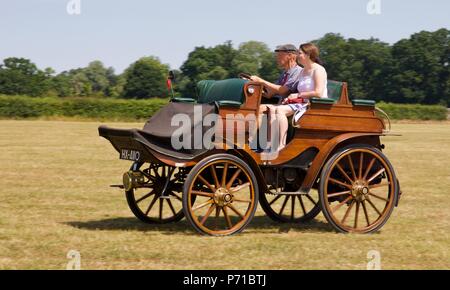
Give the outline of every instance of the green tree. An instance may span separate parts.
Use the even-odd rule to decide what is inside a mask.
[[[265,43],[255,41],[243,42],[245,43],[240,44],[235,57],[232,62],[233,70],[236,74],[240,72],[245,72],[254,75],[258,75],[263,65],[263,60],[268,57],[272,56],[270,51],[268,47]]]
[[[122,96],[125,98],[135,98],[140,99],[156,97],[168,97],[168,91],[166,85],[166,80],[168,75],[169,67],[166,65],[161,63],[159,59],[155,57],[144,57],[132,64],[125,72],[126,83],[124,86]]]
[[[71,84],[71,77],[68,72],[63,72],[51,78],[51,82],[50,89],[56,96],[61,97],[74,96],[73,91]]]
[[[281,70],[278,66],[276,59],[275,53],[271,52],[271,53],[264,56],[262,60],[261,67],[260,67],[258,75],[264,79],[269,81],[274,82],[279,79],[281,71]]]
[[[214,47],[207,48],[203,47],[197,47],[189,54],[188,58],[181,67],[182,75],[187,78],[185,85],[181,88],[181,93],[185,96],[194,96],[196,93],[196,85],[198,81],[206,79],[215,79],[217,80],[235,77],[232,63],[237,53],[230,41]]]
[[[48,68],[43,71],[39,70],[36,65],[29,60],[24,58],[14,58],[6,58],[0,66],[0,93],[11,95],[19,94],[19,95],[42,96],[49,88],[49,80],[53,71],[52,69]]]
[[[349,86],[349,93],[351,98],[383,100],[386,99],[385,87],[390,84],[386,83],[391,69],[392,58],[391,57],[391,49],[389,45],[373,38],[367,40],[347,39],[338,34],[329,33],[320,39],[315,41],[321,51],[321,56],[328,74],[329,79],[348,82]]]
[[[84,68],[73,69],[69,71],[65,71],[52,78],[51,83],[52,92],[54,90],[59,97],[75,96],[82,97],[86,96],[105,97],[117,96],[117,92],[116,92],[119,80],[119,77],[114,74],[114,69],[110,67],[106,68],[101,61],[94,61]]]
[[[116,77],[114,74],[114,68],[106,68],[101,61],[92,61],[82,72],[90,83],[93,94],[99,96],[111,96],[110,90],[109,92],[110,87],[114,86],[116,82]]]
[[[232,62],[233,66],[234,76],[241,72],[248,73],[254,75],[258,75],[267,80],[274,81],[279,78],[280,70],[277,66],[276,59],[274,54],[265,43],[260,42],[256,41],[248,41],[250,42],[245,42],[239,45],[236,56]]]
[[[423,31],[412,35],[409,39],[405,39],[401,40],[395,44],[392,49],[392,54],[394,61],[394,68],[392,74],[393,83],[389,91],[392,100],[398,102],[433,104],[443,103],[450,104],[450,31],[446,29],[441,29],[434,32]]]

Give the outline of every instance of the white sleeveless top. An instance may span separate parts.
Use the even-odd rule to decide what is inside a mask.
[[[301,72],[300,71],[300,75],[299,82],[297,88],[298,93],[314,91],[315,90],[315,86],[314,73],[316,69],[313,69],[309,75],[305,75],[303,68]],[[327,81],[325,78],[325,83],[324,90],[322,96],[319,97],[321,98],[327,98],[328,96],[327,85]]]

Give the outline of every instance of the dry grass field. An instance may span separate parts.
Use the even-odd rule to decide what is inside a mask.
[[[157,226],[143,224],[133,217],[120,190],[109,188],[110,184],[121,183],[121,174],[129,169],[131,163],[118,160],[118,155],[107,141],[98,137],[96,128],[101,124],[94,122],[54,121],[21,121],[3,120],[0,124],[0,269],[65,269],[68,261],[67,254],[71,249],[81,252],[81,269],[342,269],[366,269],[368,251],[375,250],[381,252],[381,268],[386,269],[450,269],[450,123],[395,123],[394,130],[404,136],[385,138],[386,152],[397,172],[404,194],[400,204],[385,227],[378,233],[370,235],[345,235],[334,232],[321,214],[314,222],[306,224],[291,224],[281,225],[273,222],[259,209],[255,218],[246,231],[236,236],[224,238],[202,237],[192,230],[185,220],[173,225]],[[116,124],[109,125],[122,128],[142,127],[142,124]]]

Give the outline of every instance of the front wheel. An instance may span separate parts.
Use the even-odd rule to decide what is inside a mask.
[[[190,172],[184,186],[183,197],[183,209],[187,219],[195,229],[202,234],[214,236],[228,236],[241,232],[249,224],[255,213],[258,202],[258,186],[256,177],[249,166],[242,160],[230,154],[218,154],[209,157],[198,163]]]
[[[353,145],[340,150],[330,158],[324,167],[321,175],[319,192],[322,210],[327,220],[337,231],[347,233],[369,233],[377,231],[387,222],[394,208],[399,192],[399,188],[393,167],[383,153],[375,147],[364,145]]]

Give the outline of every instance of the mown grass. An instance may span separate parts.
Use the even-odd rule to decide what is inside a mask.
[[[382,269],[450,269],[450,199],[450,149],[450,123],[394,124],[394,130],[404,135],[400,137],[385,137],[386,153],[395,167],[401,182],[404,195],[399,207],[394,212],[389,222],[379,233],[370,235],[346,235],[335,233],[320,214],[315,222],[305,224],[281,225],[272,221],[260,210],[248,229],[242,234],[226,238],[213,238],[200,236],[192,230],[185,220],[177,224],[161,226],[145,225],[135,219],[127,206],[123,193],[108,186],[120,182],[122,173],[130,167],[129,163],[118,160],[118,155],[107,141],[97,136],[98,122],[17,121],[5,120],[0,122],[0,171],[2,183],[0,190],[0,269],[65,269],[68,260],[66,256],[70,249],[81,252],[81,269],[341,269],[366,269],[368,250],[380,250]],[[141,123],[118,123],[109,125],[122,128],[143,127]]]

